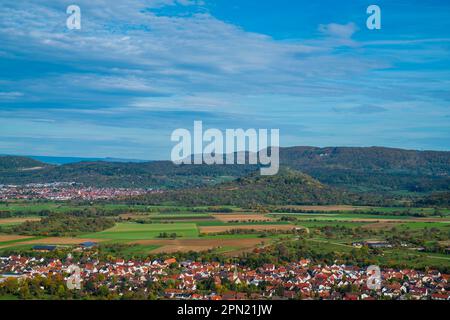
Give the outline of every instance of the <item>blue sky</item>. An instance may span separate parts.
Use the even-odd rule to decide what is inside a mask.
[[[168,159],[173,145],[169,135],[176,128],[192,128],[194,120],[202,120],[206,128],[280,128],[281,145],[348,146],[384,146],[414,149],[450,150],[450,2],[433,0],[353,1],[147,0],[77,0],[28,1],[2,0],[0,7],[0,154],[42,155],[150,159]],[[366,8],[371,4],[380,5],[382,12],[382,30],[366,29]],[[65,9],[71,4],[80,5],[82,30],[67,30]]]

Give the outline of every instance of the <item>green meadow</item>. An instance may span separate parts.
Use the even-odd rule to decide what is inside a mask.
[[[443,221],[439,222],[410,222],[402,224],[399,227],[402,229],[423,229],[427,228],[429,229],[433,228],[446,230],[450,231],[450,221]]]
[[[326,213],[322,214],[314,213],[273,213],[269,215],[274,217],[287,216],[292,216],[298,219],[311,220],[323,220],[325,221],[336,220],[336,221],[343,220],[372,219],[375,220],[405,220],[415,218],[410,216],[382,215],[371,214],[359,213]]]
[[[161,233],[165,232],[169,234],[176,233],[177,237],[194,238],[198,237],[198,230],[195,223],[154,223],[150,224],[128,223],[117,223],[114,227],[97,233],[85,234],[78,236],[81,238],[106,239],[117,240],[138,240],[157,239]]]

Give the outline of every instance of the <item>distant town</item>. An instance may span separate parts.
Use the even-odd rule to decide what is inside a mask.
[[[21,185],[0,185],[0,201],[9,200],[13,199],[18,200],[54,200],[58,201],[73,200],[94,200],[111,199],[123,197],[135,196],[158,191],[150,189],[142,189],[138,188],[134,189],[124,188],[106,188],[86,187],[80,184],[73,182],[56,182],[54,183],[41,183]]]
[[[435,270],[419,271],[411,269],[384,269],[381,273],[381,289],[372,291],[367,284],[369,274],[365,268],[341,264],[325,265],[313,265],[309,259],[303,259],[283,265],[265,264],[255,269],[248,268],[230,263],[186,261],[178,261],[174,258],[164,259],[129,260],[119,259],[109,262],[99,261],[93,256],[80,263],[75,263],[80,269],[81,290],[76,290],[78,295],[93,295],[119,299],[131,293],[140,298],[202,300],[285,299],[364,300],[383,299],[450,300],[449,283],[450,275]],[[34,294],[67,296],[67,287],[59,288],[60,293],[55,293],[51,278],[64,284],[69,278],[68,268],[74,264],[70,259],[44,258],[11,255],[0,257],[0,290],[17,290],[25,280],[35,284],[40,283]],[[79,250],[86,250],[86,246],[93,247],[91,243],[84,246],[80,246]]]

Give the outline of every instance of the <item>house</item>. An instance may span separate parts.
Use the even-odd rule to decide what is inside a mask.
[[[115,263],[117,266],[123,266],[125,264],[125,260],[123,259],[117,259]]]
[[[450,294],[448,293],[436,293],[432,294],[431,298],[433,299],[431,300],[450,300]]]
[[[362,242],[354,242],[353,241],[352,246],[358,248],[362,248],[363,244]]]
[[[177,289],[166,289],[164,292],[164,296],[167,298],[171,299],[179,297],[183,294],[183,290]]]
[[[171,258],[166,260],[165,259],[164,264],[169,265],[176,263],[178,261],[174,258]]]

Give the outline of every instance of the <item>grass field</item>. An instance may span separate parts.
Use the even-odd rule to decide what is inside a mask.
[[[8,301],[15,300],[19,300],[19,297],[17,295],[3,294],[1,295],[0,296],[0,300]]]
[[[422,229],[426,228],[430,229],[433,228],[446,230],[450,231],[450,221],[434,222],[422,222],[418,221],[420,222],[410,222],[404,223],[400,225],[400,228],[405,229]]]
[[[123,254],[127,257],[145,257],[155,250],[156,250],[162,246],[158,245],[145,245],[133,244],[135,245],[131,245],[125,249],[122,250],[122,254]]]
[[[169,234],[176,233],[178,237],[192,238],[198,236],[198,230],[196,224],[192,223],[169,223],[161,224],[155,223],[149,224],[127,223],[119,223],[112,228],[100,232],[89,234],[80,235],[81,238],[105,239],[116,240],[137,240],[156,239],[161,233],[165,232]]]

